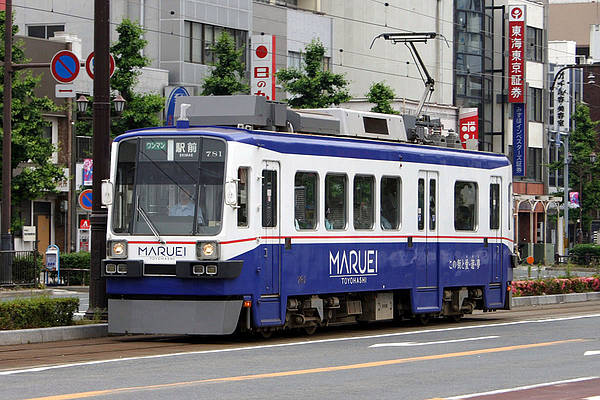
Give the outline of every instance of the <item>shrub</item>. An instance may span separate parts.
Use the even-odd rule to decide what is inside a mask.
[[[515,296],[524,296],[547,295],[556,294],[579,293],[594,291],[600,291],[600,276],[592,277],[566,278],[549,278],[542,280],[536,280],[514,281],[512,284],[512,291]]]
[[[574,263],[581,265],[590,265],[593,258],[600,258],[600,246],[593,244],[577,244],[570,250],[570,254],[572,257]]]
[[[39,297],[29,298],[0,302],[0,330],[36,328],[71,325],[74,312],[78,311],[79,303],[79,298],[52,298],[41,296]]]
[[[60,255],[60,267],[63,268],[90,269],[91,255],[89,252],[79,251],[81,252],[65,253]]]
[[[12,275],[14,283],[22,285],[35,284],[40,275],[42,267],[42,258],[39,254],[34,258],[32,254],[24,256],[20,255],[14,257],[12,261]]]
[[[81,251],[79,252],[61,254],[60,259],[60,269],[83,269],[90,270],[91,254],[88,252]],[[89,284],[89,272],[79,271],[72,272],[61,272],[61,277],[65,280],[68,273],[68,285],[85,285]]]

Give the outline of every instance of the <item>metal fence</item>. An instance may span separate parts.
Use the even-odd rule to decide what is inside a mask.
[[[20,286],[34,286],[39,285],[41,268],[42,258],[36,251],[22,251],[0,250],[0,285],[5,286],[19,285]]]

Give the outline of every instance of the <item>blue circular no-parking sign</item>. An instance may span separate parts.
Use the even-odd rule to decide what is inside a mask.
[[[80,63],[78,57],[72,52],[68,50],[61,50],[55,54],[51,61],[51,73],[55,80],[62,83],[68,83],[73,81],[77,76],[80,70]]]
[[[80,194],[78,200],[79,200],[79,204],[84,210],[88,210],[88,211],[92,209],[92,189],[86,189]]]

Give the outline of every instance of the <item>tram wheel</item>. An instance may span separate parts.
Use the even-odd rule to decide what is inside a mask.
[[[452,315],[447,317],[449,321],[454,322],[459,322],[463,316],[463,314],[455,314],[457,315]]]
[[[273,334],[273,330],[269,328],[262,328],[257,332],[259,336],[265,339],[269,339],[272,335]]]
[[[312,335],[316,332],[317,328],[317,324],[310,326],[305,326],[302,328],[306,335]]]
[[[417,314],[416,317],[417,322],[421,325],[428,325],[430,321],[430,316],[427,314]]]

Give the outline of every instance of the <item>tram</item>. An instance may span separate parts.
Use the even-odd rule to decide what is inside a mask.
[[[182,97],[182,115],[176,127],[161,127],[131,131],[116,138],[112,143],[110,179],[103,184],[103,200],[108,208],[107,256],[102,262],[102,276],[106,278],[110,333],[227,335],[239,330],[269,335],[274,331],[300,328],[309,333],[329,324],[414,318],[424,322],[436,316],[458,319],[476,309],[491,311],[510,307],[510,288],[514,266],[511,167],[505,155],[458,149],[441,135],[435,136],[407,116],[392,116],[339,109],[296,111],[256,96]]]

